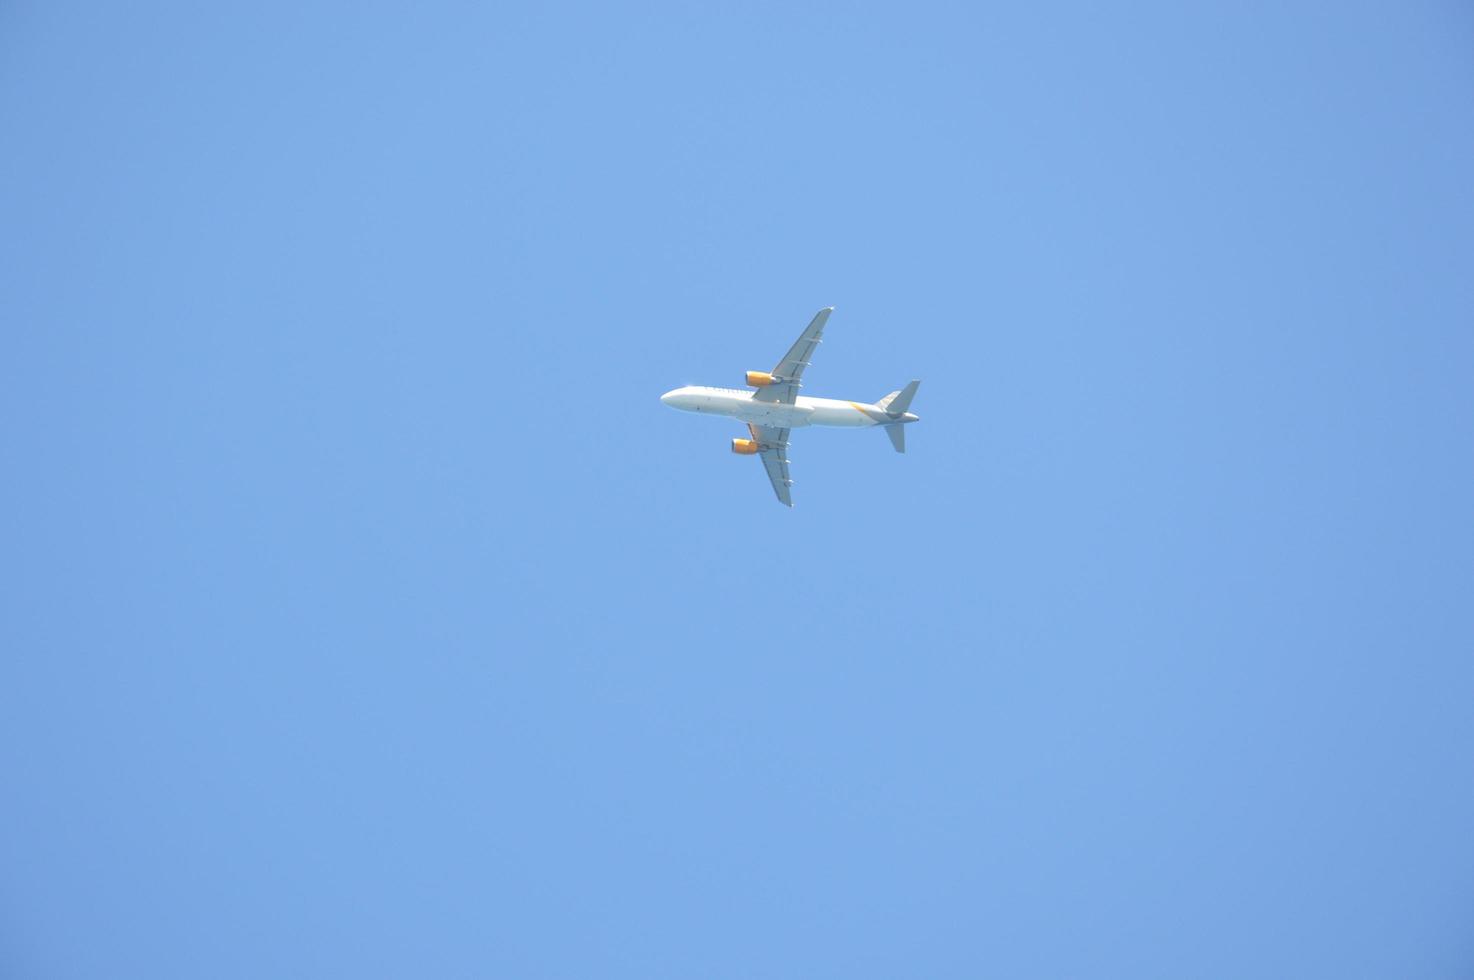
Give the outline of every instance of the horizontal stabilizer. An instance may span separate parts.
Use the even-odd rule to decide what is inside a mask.
[[[920,384],[920,380],[913,380],[907,385],[894,395],[882,400],[879,404],[889,415],[900,415],[907,412]]]
[[[895,450],[899,453],[905,453],[905,430],[902,424],[897,423],[884,426],[885,430],[891,441]]]

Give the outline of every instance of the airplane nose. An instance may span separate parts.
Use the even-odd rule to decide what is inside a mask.
[[[669,406],[673,404],[674,400],[680,389],[676,389],[663,394],[660,398],[661,402]]]

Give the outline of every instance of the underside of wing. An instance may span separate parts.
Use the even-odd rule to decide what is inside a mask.
[[[754,396],[756,400],[787,404],[793,404],[797,396],[802,374],[810,362],[814,351],[821,342],[822,333],[833,307],[829,307],[818,312],[784,357],[771,372],[775,380],[773,384],[759,389]]]
[[[790,429],[748,425],[753,441],[758,442],[760,458],[778,499],[787,506],[792,507],[791,491],[792,481],[789,474],[789,463],[787,453]]]

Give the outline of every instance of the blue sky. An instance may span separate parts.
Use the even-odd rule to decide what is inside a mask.
[[[1474,13],[1459,3],[931,5],[12,4],[0,8],[0,416],[8,473],[0,491],[0,972],[9,977],[1452,977],[1474,970],[1474,510]],[[866,401],[922,377],[905,457],[874,431],[797,432],[794,511],[777,505],[756,462],[727,452],[734,426],[665,409],[660,392],[769,368],[819,307],[836,305],[808,390]]]

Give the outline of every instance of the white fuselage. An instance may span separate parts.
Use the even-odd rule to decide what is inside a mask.
[[[776,428],[795,428],[813,425],[844,427],[866,427],[896,420],[874,405],[836,399],[798,396],[792,405],[756,400],[754,391],[706,386],[686,386],[668,392],[660,398],[663,403],[677,409],[729,417],[745,422]]]

